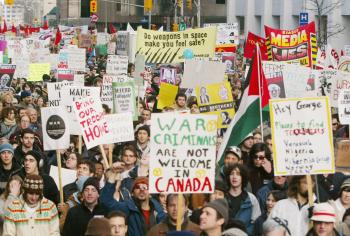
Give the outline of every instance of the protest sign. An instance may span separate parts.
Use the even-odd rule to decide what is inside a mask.
[[[50,64],[48,63],[37,63],[33,64],[29,64],[29,72],[28,81],[42,81],[43,79],[43,75],[45,74],[49,75],[50,73]]]
[[[48,63],[50,59],[50,53],[49,48],[40,48],[38,49],[34,49],[30,51],[30,63]]]
[[[345,90],[341,90],[338,97],[338,114],[340,123],[344,125],[349,125],[350,123],[350,92],[349,88]]]
[[[350,45],[344,45],[344,56],[349,56],[350,58]]]
[[[0,92],[7,91],[10,89],[13,77],[14,74],[16,69],[16,65],[6,64],[1,64],[0,67]]]
[[[161,67],[160,70],[160,82],[162,82],[175,85],[176,83],[176,68],[165,67]]]
[[[339,59],[338,70],[339,70],[347,72],[350,72],[350,57],[348,56],[343,56]]]
[[[77,178],[76,170],[69,169],[65,168],[61,168],[62,184],[62,186],[75,182]],[[50,175],[53,179],[55,182],[58,187],[59,185],[59,174],[58,167],[54,165],[51,165],[50,168]]]
[[[107,45],[107,51],[108,55],[115,55],[116,49],[116,42],[109,42]]]
[[[61,91],[62,87],[68,86],[72,86],[74,82],[70,81],[63,81],[61,82],[47,83],[48,99],[48,107],[57,106],[55,107],[60,106],[61,98]]]
[[[21,57],[12,59],[12,64],[16,65],[16,69],[14,73],[13,77],[17,79],[22,78],[28,78],[29,74],[29,55]]]
[[[348,139],[337,139],[335,148],[336,154],[336,160],[335,164],[337,168],[342,169],[349,169],[350,165],[350,160],[349,156],[350,148],[350,140]]]
[[[246,40],[246,44],[244,50],[244,57],[247,58],[251,59],[253,56],[254,51],[257,43],[258,43],[259,47],[260,47],[262,60],[266,61],[267,59],[268,61],[267,49],[266,45],[265,38],[263,38],[250,32],[248,32],[248,35]]]
[[[57,69],[57,81],[66,81],[64,80],[70,81],[74,81],[74,71],[70,69]]]
[[[149,189],[149,193],[212,193],[214,190],[216,146],[217,117],[212,115],[201,115],[169,113],[158,114],[154,113],[151,119],[151,153],[150,166]]]
[[[110,36],[109,35],[108,33],[100,32],[98,32],[97,35],[97,45],[107,44],[109,41]]]
[[[91,47],[93,43],[92,36],[91,34],[80,34],[78,38],[79,38],[79,48],[89,48]]]
[[[238,45],[239,43],[239,27],[238,23],[212,23],[208,24],[204,24],[204,27],[216,26],[217,28],[216,41],[216,45],[219,46],[219,45],[232,44]]]
[[[117,38],[116,47],[118,56],[119,55],[128,55],[129,43],[129,32],[125,31],[118,31]]]
[[[66,49],[66,51],[68,54],[68,69],[70,69],[76,71],[85,71],[86,57],[86,49],[80,48],[69,48],[71,49]]]
[[[235,112],[233,103],[233,99],[231,91],[231,87],[229,82],[224,82],[220,83],[214,84],[209,84],[205,86],[196,86],[196,93],[198,100],[198,104],[200,113],[205,113],[214,114],[218,116],[218,128],[227,128],[233,117]]]
[[[109,74],[114,75],[127,74],[128,64],[128,58],[127,56],[115,55],[108,55],[106,70],[106,73]]]
[[[78,121],[74,112],[73,111],[73,103],[78,100],[82,98],[89,97],[96,99],[100,97],[100,88],[98,87],[83,87],[69,86],[65,86],[61,88],[61,97],[62,105],[66,107],[68,114],[69,125],[70,129],[70,133],[74,135],[81,135],[81,129],[80,129]]]
[[[287,98],[300,97],[305,97],[306,94],[307,96],[307,86],[311,71],[311,68],[306,67],[298,65],[286,64],[283,69],[283,74],[284,86],[286,89],[286,96]],[[280,98],[278,97],[270,97],[273,98]]]
[[[133,119],[136,120],[137,118],[137,111],[135,95],[135,87],[133,81],[121,82],[114,82],[114,80],[112,84],[113,90],[113,109],[115,113],[120,113],[131,112],[133,115]]]
[[[140,26],[137,31],[137,54],[146,55],[146,63],[173,63],[182,62],[187,58],[211,58],[214,56],[216,41],[216,27],[211,27],[185,30],[180,32],[162,32],[143,29]]]
[[[106,143],[117,143],[130,141],[134,140],[135,136],[134,135],[133,120],[132,113],[128,112],[125,113],[115,114],[106,115],[105,118],[109,126],[109,131],[110,135],[108,137],[108,142]]]
[[[316,64],[317,50],[317,44],[315,26],[315,21],[308,24],[297,28],[293,30],[288,30],[274,29],[269,27],[265,25],[265,30],[267,51],[269,60],[278,61],[285,61],[289,63],[295,64],[295,63],[306,66],[311,67]]]
[[[175,104],[174,103],[176,96],[178,92],[178,86],[173,85],[168,83],[162,83],[164,82],[160,83],[160,88],[158,101],[157,106],[158,109],[162,109],[165,107],[170,107]]]
[[[115,77],[108,74],[105,74],[103,77],[103,82],[101,90],[101,100],[102,104],[104,104],[108,105],[109,108],[113,108],[113,96],[112,87],[113,77]]]
[[[44,150],[47,151],[52,150],[65,149],[69,147],[70,141],[70,133],[68,123],[68,119],[66,110],[62,107],[42,107],[41,110],[41,118],[43,129],[43,136]]]
[[[133,76],[134,76],[135,84],[139,86],[143,85],[144,80],[142,74],[145,70],[145,56],[143,55],[137,54],[135,60],[135,70]]]
[[[326,70],[322,70],[318,73],[318,77],[316,77],[316,81],[315,82],[318,96],[326,96],[331,97],[331,94],[332,84],[336,82],[335,81],[337,76],[338,71],[336,70],[328,69],[324,69]]]
[[[262,66],[263,64],[263,69],[268,86],[270,97],[271,98],[285,98],[286,96],[285,88],[283,78],[283,70],[287,63],[281,62],[263,61]]]
[[[225,64],[220,62],[206,61],[186,60],[185,62],[183,79],[180,85],[183,88],[196,88],[194,87],[212,83],[219,83],[223,81],[225,77],[224,76],[226,68]]]
[[[235,53],[227,52],[222,52],[220,53],[219,53],[221,56],[221,60],[225,65],[225,74],[234,74],[235,72],[234,68],[235,68],[236,55]],[[217,54],[215,55],[218,55],[218,52]]]
[[[84,77],[84,74],[74,74],[74,86],[78,86],[80,87],[84,86],[85,82],[84,79],[85,81]]]
[[[104,113],[102,107],[102,103],[98,97],[87,96],[78,100],[74,102],[73,108],[75,115],[76,113],[76,118],[79,124],[79,128],[81,129],[83,138],[87,149],[90,149],[98,145],[104,144],[108,144],[109,126],[105,118],[104,117]]]
[[[346,89],[350,89],[350,73],[342,71],[338,71],[334,81],[333,82],[331,88],[331,106],[334,107],[338,107],[338,98],[340,91]]]
[[[288,175],[302,175],[321,174],[334,173],[334,159],[331,116],[328,97],[316,97],[314,98],[301,98],[279,99],[270,99],[270,106],[271,131],[273,143],[274,172],[275,176]]]

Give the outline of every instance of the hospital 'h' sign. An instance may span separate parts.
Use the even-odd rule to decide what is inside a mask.
[[[302,26],[308,24],[308,20],[309,16],[307,12],[301,12],[299,16],[299,25]]]

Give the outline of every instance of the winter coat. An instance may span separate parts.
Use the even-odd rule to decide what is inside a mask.
[[[147,236],[166,236],[168,232],[172,231],[176,231],[176,225],[171,224],[169,218],[167,218],[162,222],[154,226],[148,231]],[[197,236],[199,235],[200,231],[199,225],[195,224],[187,219],[181,226],[181,230],[184,231],[188,231],[192,232]]]

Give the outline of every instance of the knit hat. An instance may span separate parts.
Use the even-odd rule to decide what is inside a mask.
[[[205,204],[204,208],[207,207],[209,207],[215,209],[224,219],[224,224],[226,224],[228,222],[229,218],[229,207],[226,199],[218,199],[213,201],[212,201],[206,204]]]
[[[171,231],[167,233],[166,236],[194,236],[196,235],[192,232],[188,231]]]
[[[4,143],[0,145],[0,153],[5,152],[3,151],[8,151],[12,153],[14,156],[14,150],[12,145],[8,143]]]
[[[41,196],[43,193],[44,183],[42,177],[39,175],[29,175],[25,177],[23,184],[23,188],[25,193],[33,193],[37,194]]]
[[[132,187],[132,191],[134,191],[134,190],[139,184],[143,184],[147,185],[148,188],[149,184],[149,181],[147,177],[140,177],[136,178],[134,182]]]
[[[226,192],[227,190],[227,185],[225,184],[226,183],[218,179],[216,179],[215,182],[215,190],[219,190],[223,192]]]
[[[98,192],[99,194],[100,192],[99,180],[95,177],[89,177],[84,183],[82,191],[84,191],[86,187],[91,185],[91,186],[95,187],[95,188]]]
[[[321,203],[319,204],[315,204],[314,208],[313,209],[313,214],[311,218],[311,220],[315,221],[326,222],[336,222],[336,218],[335,209],[328,203]]]
[[[240,229],[238,228],[231,228],[227,230],[222,233],[222,236],[247,236],[249,235]]]
[[[350,178],[348,178],[344,180],[342,184],[340,189],[342,190],[342,189],[346,187],[350,187]]]
[[[225,154],[225,155],[230,152],[234,154],[240,159],[241,159],[242,155],[242,153],[240,149],[241,148],[239,148],[236,146],[231,146],[227,148],[226,147]]]
[[[109,236],[111,235],[110,224],[108,220],[106,218],[102,217],[93,217],[89,222],[87,226],[87,230],[86,231],[85,236],[101,236],[99,235]]]
[[[37,162],[38,169],[43,166],[43,163],[41,154],[39,152],[32,150],[30,151],[29,151],[24,155],[26,156],[30,155],[34,157]]]
[[[25,98],[32,95],[30,91],[24,90],[22,91],[20,97],[21,95],[21,99]]]

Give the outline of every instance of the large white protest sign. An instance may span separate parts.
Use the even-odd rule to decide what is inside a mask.
[[[103,77],[103,82],[101,90],[101,100],[102,104],[104,104],[108,105],[109,108],[113,108],[113,96],[112,87],[113,77],[115,77],[115,76],[107,74],[106,73]]]
[[[61,168],[61,174],[62,186],[64,186],[71,183],[76,181],[77,177],[76,176],[76,170],[73,170],[65,168]],[[53,165],[51,165],[50,168],[50,175],[54,180],[57,186],[59,186],[59,178],[58,167]]]
[[[215,26],[217,27],[216,43],[217,45],[230,44],[234,44],[238,45],[239,43],[239,24],[237,23],[214,23],[212,24],[204,24],[204,27]]]
[[[67,48],[68,56],[68,68],[72,70],[79,71],[85,71],[86,61],[86,49],[82,48],[70,49],[72,48],[68,49]]]
[[[314,98],[302,98],[280,99],[270,99],[270,114],[272,134],[274,159],[274,173],[276,176],[287,175],[304,175],[319,174],[334,173],[334,157],[331,118],[329,99],[328,97],[318,97]]]
[[[80,127],[79,129],[79,124],[73,111],[73,103],[78,100],[82,98],[88,97],[99,98],[100,96],[100,88],[98,87],[82,87],[71,86],[67,87],[63,87],[61,90],[61,99],[62,103],[66,108],[68,112],[69,125],[71,134],[78,135],[82,135]]]
[[[332,85],[335,81],[338,72],[337,70],[329,69],[324,69],[326,70],[322,70],[318,73],[318,77],[317,77],[315,82],[317,90],[318,90],[317,95],[320,96],[326,96],[331,97],[331,93]]]
[[[61,91],[62,87],[74,85],[72,81],[63,81],[61,82],[47,83],[48,99],[48,105],[49,107],[56,106],[60,106],[61,98]]]
[[[300,97],[304,97],[307,93],[307,88],[308,80],[310,76],[311,70],[310,68],[298,65],[286,64],[283,70],[283,76],[284,84],[286,91],[286,96],[287,98]]]
[[[120,55],[128,55],[129,43],[129,32],[125,31],[118,31],[117,38],[116,46],[117,48],[117,54]]]
[[[127,56],[115,55],[108,55],[106,70],[107,73],[110,74],[118,75],[121,74],[127,74],[128,62],[128,58]]]
[[[52,150],[65,149],[69,147],[70,141],[70,135],[67,114],[66,110],[61,107],[42,107],[41,110],[41,117],[43,129],[43,137],[44,149],[45,151]]]
[[[76,119],[78,120],[79,126],[82,132],[83,140],[88,150],[98,145],[107,144],[109,141],[108,137],[110,128],[105,118],[100,99],[97,97],[88,96],[74,102],[73,109],[76,115]]]
[[[78,87],[83,86],[84,86],[85,82],[84,74],[74,74],[74,86],[80,86]]]
[[[338,98],[340,91],[346,89],[350,89],[350,73],[342,71],[338,71],[337,75],[336,75],[335,79],[332,83],[331,89],[332,87],[331,94],[331,103],[332,107],[338,107]]]
[[[340,123],[344,125],[349,125],[350,123],[350,90],[348,89],[346,90],[341,90],[338,97],[338,112]]]
[[[21,78],[28,78],[29,74],[29,55],[17,58],[13,58],[11,63],[16,65],[16,69],[14,74],[14,78],[18,79]]]
[[[223,82],[226,68],[226,64],[219,62],[208,61],[196,60],[186,60],[185,62],[183,79],[180,85],[183,88],[194,88],[198,86],[215,83]]]
[[[283,70],[287,63],[282,62],[264,61],[263,62],[263,69],[268,86],[269,93],[271,98],[285,98],[286,96],[283,77]]]
[[[114,114],[106,115],[105,118],[109,126],[109,131],[110,135],[108,137],[108,142],[106,143],[114,143],[125,142],[134,140],[134,135],[133,120],[132,113],[128,112],[126,113]]]
[[[120,113],[131,112],[135,121],[137,118],[137,114],[135,94],[135,87],[133,81],[123,82],[117,82],[113,81],[112,85],[113,93],[113,109],[115,113]]]
[[[211,193],[214,191],[216,144],[217,120],[217,116],[213,115],[201,115],[170,113],[164,113],[160,114],[153,114],[151,120],[151,151],[150,168],[149,193]]]

